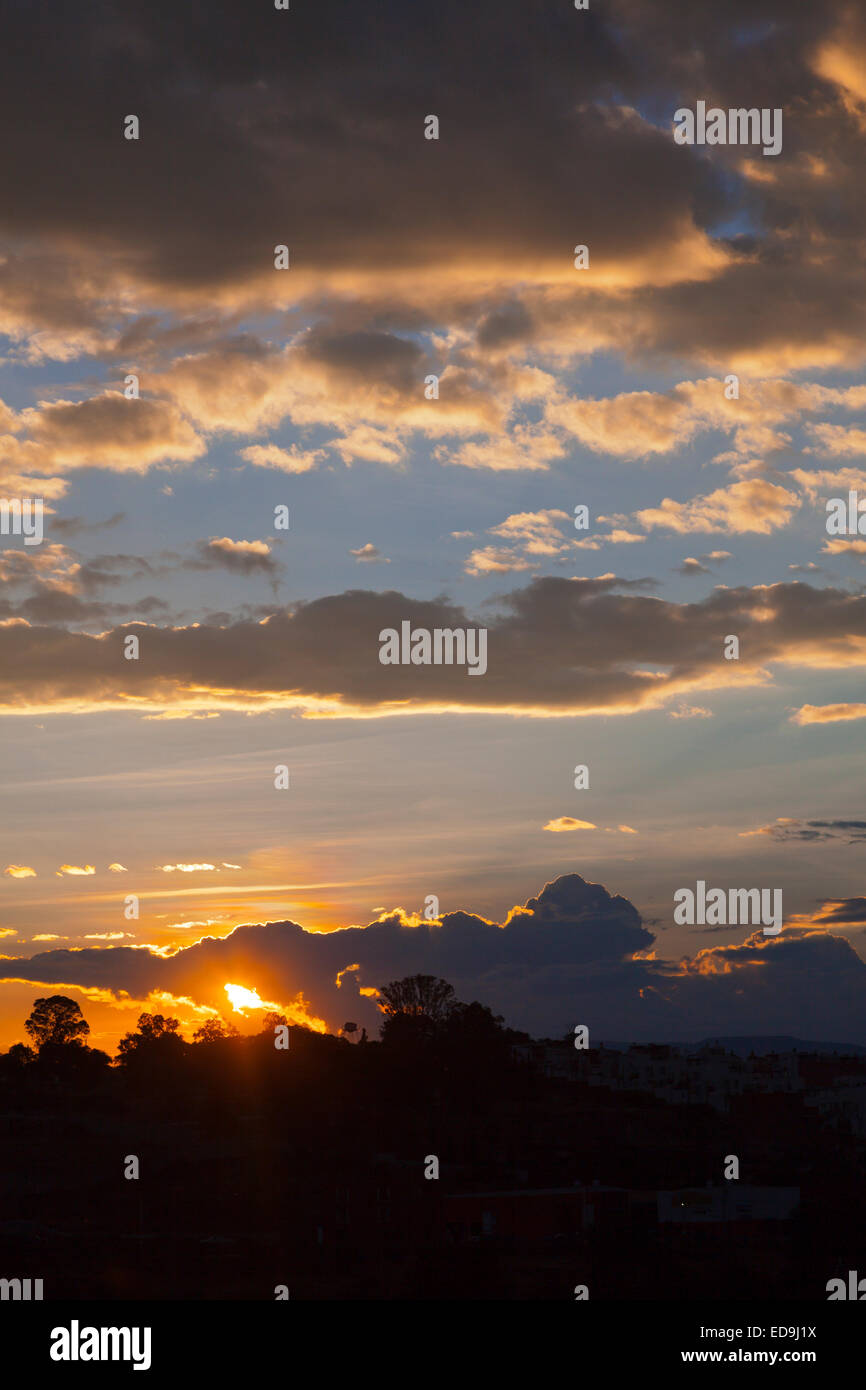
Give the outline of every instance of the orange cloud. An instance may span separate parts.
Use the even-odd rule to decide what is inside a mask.
[[[640,510],[635,514],[638,521],[647,528],[661,527],[683,534],[695,532],[715,532],[767,534],[787,524],[793,512],[801,506],[801,499],[787,489],[762,479],[744,480],[682,504],[666,497],[658,507]]]
[[[816,724],[857,720],[866,717],[866,704],[860,703],[837,703],[821,706],[806,704],[799,708],[791,717],[791,722],[800,725]]]

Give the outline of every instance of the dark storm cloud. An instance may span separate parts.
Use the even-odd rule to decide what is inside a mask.
[[[276,701],[288,707],[324,700],[351,712],[436,708],[623,712],[657,707],[669,697],[696,688],[729,686],[765,679],[765,666],[777,662],[819,667],[862,666],[866,639],[866,596],[799,583],[717,590],[698,604],[676,604],[642,594],[643,581],[620,581],[613,577],[574,580],[539,578],[489,604],[489,615],[479,618],[442,599],[419,601],[395,592],[348,591],[279,610],[265,621],[163,628],[126,625],[96,636],[17,624],[0,629],[0,703],[7,708],[61,708],[67,702],[133,706],[133,702],[184,702],[193,687],[200,703],[248,706]],[[403,621],[425,630],[483,628],[487,631],[487,673],[473,678],[465,665],[385,665],[380,662],[380,631],[401,629]],[[722,659],[727,635],[740,634],[740,660],[733,664]],[[133,633],[141,640],[142,660],[123,660],[124,639]]]
[[[47,951],[29,960],[0,960],[0,978],[32,979],[47,983],[88,984],[143,997],[154,988],[224,1003],[223,982],[252,976],[274,998],[302,991],[314,1011],[339,1028],[349,1002],[374,1027],[379,1015],[372,1000],[358,995],[358,985],[377,988],[406,974],[427,973],[444,976],[474,997],[483,981],[501,974],[522,976],[530,987],[535,970],[605,967],[651,944],[653,935],[642,927],[639,914],[629,901],[572,873],[553,882],[522,908],[515,908],[502,926],[466,912],[445,913],[440,922],[415,924],[398,909],[366,927],[311,934],[292,921],[240,927],[223,939],[206,938],[166,959],[146,949],[116,948]],[[543,998],[532,998],[530,1007],[541,1026],[545,1017]],[[355,965],[359,971],[336,986],[337,973]]]
[[[840,0],[804,11],[773,0],[694,5],[665,14],[647,1],[622,0],[582,13],[556,0],[436,4],[435,12],[389,0],[370,11],[346,0],[282,11],[244,3],[126,6],[103,1],[74,14],[52,0],[40,7],[13,6],[4,21],[5,51],[16,54],[0,90],[0,121],[16,134],[0,150],[2,185],[16,191],[0,208],[9,255],[0,268],[0,299],[13,332],[39,327],[79,334],[79,349],[142,353],[205,345],[223,333],[249,292],[258,308],[274,299],[273,245],[290,245],[295,289],[329,314],[348,293],[361,348],[380,352],[375,336],[398,326],[466,325],[487,351],[524,341],[560,338],[574,352],[591,351],[608,335],[619,350],[724,357],[745,349],[829,356],[859,351],[866,306],[856,253],[863,226],[862,127],[835,52],[860,51],[862,25]],[[699,97],[730,105],[782,107],[786,115],[784,153],[743,178],[740,152],[675,147],[669,128],[674,109]],[[592,247],[593,272],[575,288],[570,249],[578,240]],[[704,235],[735,215],[750,223],[749,231],[709,243]],[[132,112],[141,120],[141,140],[123,140],[123,119]],[[428,111],[442,121],[439,141],[422,138]],[[407,269],[419,274],[395,286],[393,274]],[[182,316],[175,325],[161,317],[169,306]]]
[[[755,934],[739,945],[704,949],[678,963],[639,956],[654,941],[632,904],[573,873],[556,880],[523,907],[514,908],[501,926],[463,910],[444,915],[438,923],[419,922],[395,910],[368,926],[313,934],[292,921],[240,927],[223,939],[207,938],[166,958],[146,948],[115,947],[49,951],[27,959],[0,959],[0,979],[107,989],[142,999],[156,989],[225,1010],[224,982],[258,988],[262,997],[289,1004],[301,991],[311,1011],[337,1030],[348,1016],[372,1029],[380,1018],[373,999],[360,993],[413,973],[435,974],[451,981],[461,999],[476,999],[504,1015],[507,1023],[542,1037],[572,1032],[577,1023],[588,1024],[594,1044],[611,1037],[685,1039],[724,1034],[807,1032],[814,1037],[866,1038],[866,967],[843,938],[790,928],[778,939]]]
[[[23,60],[10,66],[0,104],[7,129],[14,114],[19,136],[4,146],[0,169],[7,185],[30,190],[27,199],[6,200],[2,220],[16,235],[93,237],[143,274],[176,283],[203,283],[259,271],[263,249],[288,238],[302,261],[329,264],[420,264],[454,240],[455,204],[481,244],[501,246],[536,232],[548,245],[560,232],[568,247],[580,194],[573,171],[574,144],[613,188],[637,168],[637,152],[625,147],[610,171],[574,116],[574,105],[621,72],[615,49],[595,16],[582,23],[553,2],[536,7],[529,24],[523,7],[486,4],[470,9],[447,1],[436,10],[435,23],[392,0],[371,13],[337,0],[324,11],[302,6],[284,15],[269,7],[152,4],[138,10],[98,3],[83,16],[49,4],[36,24],[23,6],[10,13],[6,42]],[[645,155],[683,207],[687,181],[681,161],[660,141]],[[434,96],[450,139],[425,143],[419,89]],[[141,117],[142,140],[125,142],[121,124],[128,111]],[[605,216],[615,241],[637,237],[610,210]],[[534,123],[521,119],[520,110],[533,110]],[[461,205],[471,196],[472,219]]]

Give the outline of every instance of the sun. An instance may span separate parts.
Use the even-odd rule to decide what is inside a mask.
[[[247,1009],[264,1009],[279,1010],[279,1005],[267,1001],[263,1001],[256,990],[251,990],[238,984],[226,983],[224,989],[232,1005],[233,1011],[244,1016]]]

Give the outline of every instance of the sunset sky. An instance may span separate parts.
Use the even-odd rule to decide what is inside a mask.
[[[767,1032],[866,1043],[863,733],[866,728],[866,538],[827,535],[826,500],[866,488],[866,184],[866,18],[838,0],[809,8],[781,0],[694,1],[661,17],[650,0],[405,4],[179,5],[14,8],[4,18],[4,42],[17,58],[0,93],[0,261],[0,498],[45,498],[44,543],[0,536],[0,716],[3,725],[0,1046],[18,1040],[36,994],[69,992],[109,1051],[143,1008],[176,1014],[188,1030],[217,1011],[250,1029],[257,1013],[234,1014],[223,986],[234,982],[314,1026],[376,1025],[375,986],[421,969],[540,1036],[589,1022],[596,1040]],[[702,878],[711,886],[783,889],[783,935],[673,925],[673,892]],[[413,626],[488,629],[488,671],[380,664],[379,630]],[[675,144],[673,112],[697,104],[783,110],[783,149]],[[728,634],[740,636],[740,660],[723,659]],[[123,659],[128,634],[140,637],[140,660]],[[575,765],[589,766],[590,789],[574,789]],[[439,921],[420,918],[429,895],[439,898]],[[139,920],[124,917],[126,895],[139,896]],[[123,138],[127,115],[139,117],[139,139]]]

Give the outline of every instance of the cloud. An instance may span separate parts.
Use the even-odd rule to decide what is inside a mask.
[[[489,533],[501,538],[521,542],[530,554],[547,556],[558,554],[565,548],[561,523],[571,523],[572,519],[569,514],[559,509],[544,509],[537,511],[511,514],[504,522],[489,528]]]
[[[170,932],[181,930],[204,929],[212,925],[220,925],[220,919],[206,919],[204,920],[192,920],[169,923],[165,923],[164,930]]]
[[[322,449],[304,450],[293,445],[287,449],[272,444],[268,445],[251,445],[239,451],[239,456],[247,462],[259,467],[276,469],[289,473],[303,473],[316,468],[327,456],[327,451]]]
[[[677,707],[668,711],[668,717],[675,719],[709,718],[714,716],[712,711],[703,706],[689,705],[684,703]]]
[[[129,871],[123,865],[118,862],[114,862],[109,865],[109,872],[116,873],[125,873]]]
[[[597,829],[596,824],[566,816],[562,816],[548,822],[543,828],[544,830],[556,833],[587,829],[592,830]]]
[[[384,983],[408,973],[433,973],[451,979],[462,998],[479,998],[494,1005],[501,990],[509,995],[522,972],[533,1000],[521,1013],[546,1032],[545,1018],[554,1024],[569,991],[559,990],[552,1017],[540,994],[550,970],[581,968],[592,972],[650,946],[652,939],[631,903],[573,874],[548,884],[538,896],[513,909],[501,925],[463,911],[447,913],[432,925],[395,909],[367,927],[346,928],[328,933],[310,933],[291,921],[238,928],[220,939],[209,937],[166,956],[145,947],[112,946],[43,952],[28,960],[0,961],[0,977],[70,983],[140,998],[156,989],[185,996],[202,1006],[222,1008],[224,981],[240,981],[263,998],[284,999],[303,994],[311,1011],[336,1031],[346,1018],[347,995],[354,1000],[354,1017],[374,1031],[381,1019],[373,992]]]
[[[376,546],[371,543],[368,543],[357,549],[351,549],[350,553],[355,557],[357,562],[362,563],[390,563],[389,559],[383,556]]]
[[[465,562],[465,572],[475,577],[488,574],[539,570],[544,562],[563,562],[576,550],[598,550],[603,543],[633,543],[646,538],[617,527],[609,533],[578,539],[574,536],[573,517],[561,509],[552,508],[511,514],[501,523],[487,529],[488,533],[506,541],[509,545],[487,545],[473,550]]]
[[[687,577],[711,572],[707,562],[722,563],[731,557],[731,553],[724,550],[715,550],[697,557],[686,557],[681,565],[677,567],[677,571]]]
[[[486,546],[472,550],[465,563],[465,571],[468,575],[478,577],[489,574],[500,574],[530,570],[538,567],[538,562],[533,562],[516,550],[493,546]]]
[[[701,691],[766,683],[774,662],[805,669],[838,670],[866,665],[866,597],[830,587],[815,589],[802,582],[717,589],[700,603],[676,604],[643,594],[652,581],[620,579],[610,573],[594,579],[545,577],[497,598],[480,619],[444,599],[420,600],[392,591],[355,590],[296,604],[256,619],[166,627],[131,623],[96,636],[12,620],[0,621],[0,708],[10,712],[120,708],[152,714],[178,705],[182,710],[297,708],[312,715],[404,715],[427,710],[522,711],[529,714],[625,713],[662,707],[671,700]],[[382,666],[379,632],[406,623],[428,630],[483,627],[487,633],[487,670],[482,679],[467,678],[465,666]],[[137,634],[148,657],[139,663],[123,661],[124,640]],[[732,632],[741,636],[740,661],[723,660],[725,637]]]
[[[94,866],[90,865],[81,866],[64,864],[56,871],[56,876],[89,876],[94,875],[96,871]]]
[[[90,521],[81,517],[73,517],[63,518],[56,516],[52,517],[51,524],[51,529],[54,534],[71,537],[96,532],[114,527],[126,519],[126,513],[121,511],[113,514],[109,517],[100,521]]]
[[[560,389],[548,394],[545,411],[546,422],[572,435],[593,452],[634,459],[671,453],[711,430],[731,435],[731,449],[716,456],[716,461],[738,466],[755,455],[773,454],[790,444],[790,436],[779,429],[815,412],[833,407],[856,410],[864,404],[863,388],[834,389],[806,382],[794,384],[782,378],[753,381],[737,400],[728,400],[724,382],[713,377],[694,381],[682,381],[666,392],[637,391],[599,399],[566,397]],[[832,432],[843,427],[808,425],[809,429]]]
[[[274,12],[185,12],[168,69],[162,12],[137,13],[133,30],[92,15],[45,38],[33,13],[15,12],[6,39],[20,59],[0,98],[5,128],[36,98],[42,114],[2,156],[3,185],[16,188],[15,206],[6,208],[0,278],[0,325],[15,361],[37,362],[103,353],[152,382],[154,361],[205,353],[226,336],[243,344],[243,321],[268,318],[296,336],[307,374],[360,385],[359,360],[372,366],[362,385],[381,398],[403,398],[429,362],[418,342],[424,333],[497,371],[522,353],[572,359],[607,350],[655,363],[667,357],[767,373],[854,361],[862,351],[866,297],[852,245],[862,221],[863,195],[857,178],[862,152],[862,24],[838,0],[779,25],[776,0],[758,0],[749,17],[773,37],[744,45],[736,15],[703,3],[690,14],[690,68],[675,30],[654,23],[652,5],[621,3],[579,28],[571,11],[551,7],[529,23],[517,0],[480,4],[471,21],[449,0],[442,24],[460,28],[461,49],[444,60],[421,15],[387,0],[375,33],[341,0],[334,23],[312,10],[294,19],[292,51],[273,41]],[[666,111],[697,63],[703,88],[725,106],[740,103],[742,81],[759,82],[767,104],[795,112],[782,161],[768,161],[739,150],[676,148],[668,125],[640,113]],[[590,402],[574,422],[591,441],[664,453],[664,441],[688,434],[674,407],[633,401],[605,415]],[[118,133],[103,113],[124,108],[129,91],[160,90],[159,119],[143,114],[143,139],[118,151]],[[417,89],[442,92],[443,139],[428,144],[405,72],[415,73]],[[292,269],[274,271],[273,243],[284,235],[291,244]],[[591,268],[576,272],[571,251],[578,234],[592,250]],[[335,31],[345,39],[327,76],[311,57],[331,50]],[[747,231],[726,235],[732,207]],[[494,54],[488,35],[497,22],[500,41]],[[334,344],[332,318],[346,341]]]
[[[222,568],[232,573],[244,575],[261,573],[273,576],[279,572],[280,566],[271,554],[270,543],[266,541],[233,540],[227,536],[200,542],[198,546],[199,559],[197,563],[206,568]]]
[[[330,446],[338,452],[346,464],[351,464],[354,460],[395,465],[403,460],[406,447],[394,429],[377,429],[368,425],[358,425],[331,441]]]
[[[866,898],[860,897],[829,899],[824,901],[816,917],[817,921],[825,925],[866,925]]]
[[[4,870],[4,874],[9,877],[19,879],[33,877],[37,877],[35,869],[29,866],[9,864]]]
[[[830,538],[824,541],[821,553],[837,555],[851,555],[862,561],[866,561],[866,541],[857,539]]]
[[[822,706],[804,704],[791,716],[792,722],[802,725],[852,721],[866,717],[866,703],[836,703]]]
[[[571,872],[557,879],[497,923],[463,910],[445,913],[433,924],[393,909],[368,926],[309,933],[292,921],[238,927],[222,938],[208,937],[168,954],[122,944],[46,951],[32,957],[0,960],[0,978],[89,991],[89,997],[120,1003],[156,993],[184,998],[199,1011],[224,1009],[224,982],[237,981],[263,999],[304,999],[308,1012],[336,1032],[348,1014],[372,1031],[380,1020],[374,992],[389,981],[419,972],[448,978],[462,1000],[477,999],[505,1017],[507,1023],[541,1037],[570,1034],[576,1018],[589,1026],[591,1036],[643,1040],[695,1040],[709,1035],[795,1033],[822,1039],[866,1040],[866,967],[843,937],[831,935],[831,925],[860,925],[866,918],[864,899],[826,899],[813,924],[787,927],[774,939],[758,931],[729,946],[701,949],[676,961],[647,955],[655,940],[631,902]]]
[[[158,867],[159,871],[166,873],[178,872],[189,873],[198,872],[215,871],[217,867],[213,864],[207,863],[178,863],[174,864],[165,864]]]
[[[786,842],[821,842],[840,841],[850,844],[858,843],[866,840],[866,821],[850,820],[809,820],[805,821],[794,818],[779,818],[773,823],[750,831],[740,832],[740,837],[761,836],[768,836],[777,841]]]
[[[146,399],[128,400],[120,393],[108,393],[79,402],[64,401],[40,403],[39,408],[22,411],[19,427],[27,431],[25,440],[0,439],[0,457],[8,463],[61,473],[84,467],[99,467],[121,472],[144,472],[157,463],[168,461],[192,461],[205,453],[205,444],[176,408],[165,402]]]
[[[636,511],[636,519],[648,529],[660,527],[684,534],[698,532],[756,533],[765,535],[786,525],[794,512],[801,506],[801,499],[791,491],[762,479],[740,481],[683,504],[667,497],[656,507]]]
[[[806,449],[806,451],[841,457],[861,457],[866,449],[866,430],[827,423],[819,423],[808,427],[808,433],[816,442],[816,447]]]
[[[844,492],[850,489],[866,489],[866,472],[859,469],[843,468],[841,469],[817,470],[792,469],[789,476],[803,491],[807,499],[811,502],[817,501],[820,495],[828,491]]]
[[[434,455],[440,462],[454,464],[470,469],[489,469],[496,472],[531,471],[545,471],[551,460],[562,457],[566,451],[560,440],[550,431],[540,432],[516,428],[513,432],[499,434],[484,440],[470,440],[455,450],[441,446],[434,450]]]

